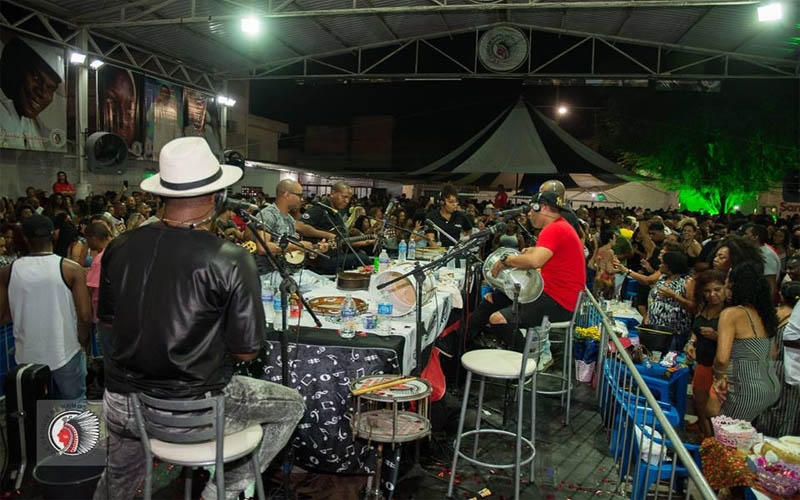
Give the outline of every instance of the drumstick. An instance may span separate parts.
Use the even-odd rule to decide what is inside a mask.
[[[402,377],[402,376],[374,385],[351,390],[351,392],[355,397],[360,395],[378,390],[382,390],[398,385],[415,380],[416,377]]]

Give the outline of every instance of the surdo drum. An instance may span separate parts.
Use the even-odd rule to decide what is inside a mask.
[[[373,281],[373,285],[370,291],[373,296],[378,296],[384,291],[386,291],[393,306],[392,317],[398,317],[403,316],[415,310],[416,308],[416,279],[411,275],[380,290],[376,287],[413,270],[415,265],[408,263],[404,263],[393,267],[387,270],[379,272]],[[422,304],[429,302],[435,293],[435,285],[433,277],[429,273],[425,273],[425,278],[422,290]]]

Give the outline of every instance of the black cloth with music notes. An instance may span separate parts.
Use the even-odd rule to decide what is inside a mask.
[[[306,411],[298,426],[292,442],[295,452],[295,463],[304,468],[328,472],[354,474],[373,474],[375,469],[375,454],[365,439],[355,438],[352,433],[351,422],[356,399],[350,395],[350,382],[366,375],[400,373],[405,339],[400,336],[381,336],[370,334],[349,339],[340,339],[337,330],[301,327],[299,336],[294,329],[290,335],[289,354],[291,387],[296,388],[305,399]],[[280,332],[269,331],[264,347],[256,360],[236,363],[234,373],[262,379],[281,384],[282,362],[280,355]]]

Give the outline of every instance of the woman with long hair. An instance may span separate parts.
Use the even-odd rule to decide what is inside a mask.
[[[776,313],[772,303],[770,286],[763,275],[763,266],[747,260],[731,269],[728,278],[729,305],[720,313],[716,353],[713,368],[712,398],[714,394],[721,403],[720,414],[751,422],[779,399],[780,387],[775,368],[770,357],[772,339],[776,335],[778,322]]]
[[[778,401],[761,415],[755,424],[757,429],[765,435],[778,437],[788,435],[800,435],[800,389],[790,370],[798,364],[800,350],[797,346],[799,342],[784,339],[785,330],[793,311],[800,299],[800,281],[790,281],[783,284],[780,289],[781,303],[776,309],[778,321],[778,327],[773,346],[773,356],[776,360],[776,370],[781,389]]]
[[[55,193],[59,193],[63,195],[74,196],[76,195],[76,189],[74,185],[68,181],[67,174],[63,171],[57,171],[57,178],[56,182],[52,185],[52,191]]]
[[[690,338],[685,347],[687,357],[696,361],[694,376],[692,382],[694,407],[697,414],[700,430],[704,436],[712,436],[712,429],[710,419],[706,409],[713,380],[713,372],[712,368],[717,346],[717,335],[719,316],[725,306],[726,290],[725,284],[726,274],[714,269],[701,272],[695,276],[694,302],[695,316],[693,320]]]
[[[746,261],[751,261],[763,267],[763,261],[760,253],[757,247],[750,241],[738,235],[730,235],[723,238],[717,245],[713,262],[713,268],[727,273],[734,267]]]

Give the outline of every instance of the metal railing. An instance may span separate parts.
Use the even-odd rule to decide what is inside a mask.
[[[657,401],[614,330],[614,323],[603,311],[595,298],[586,292],[576,320],[576,326],[597,326],[601,332],[596,374],[598,403],[604,426],[609,436],[609,450],[618,467],[618,481],[615,493],[627,496],[633,500],[644,500],[649,494],[655,498],[699,498],[705,500],[716,499],[716,495],[700,471],[698,446],[683,443],[674,427],[682,425],[683,413],[667,402]]]

